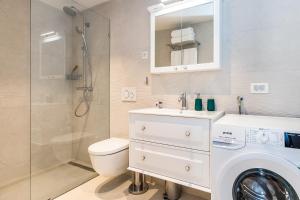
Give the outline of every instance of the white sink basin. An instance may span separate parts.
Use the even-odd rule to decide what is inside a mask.
[[[138,114],[153,115],[172,116],[177,117],[196,118],[201,118],[214,120],[218,119],[225,114],[224,113],[223,111],[212,111],[214,112],[206,111],[200,111],[188,110],[172,109],[162,108],[164,109],[152,108],[145,108],[147,109],[143,109],[133,110],[129,111],[129,113]]]

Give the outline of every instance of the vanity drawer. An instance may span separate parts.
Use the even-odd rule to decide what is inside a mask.
[[[205,151],[209,151],[209,133],[210,121],[206,119],[184,118],[179,117],[159,116],[151,116],[135,115],[131,117],[130,134],[130,138],[133,139],[153,142],[163,144],[173,145],[176,146]]]
[[[194,150],[189,150],[180,148],[172,147],[164,145],[139,142],[130,142],[130,154],[129,159],[130,167],[154,173],[159,175],[164,176],[204,187],[209,188],[209,155],[206,153],[201,153]]]

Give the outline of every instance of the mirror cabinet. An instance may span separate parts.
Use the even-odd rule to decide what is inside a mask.
[[[151,73],[155,74],[185,72],[202,71],[217,70],[221,68],[220,55],[220,40],[221,36],[220,29],[220,0],[184,0],[173,4],[165,5],[161,4],[153,6],[148,9],[151,14]]]

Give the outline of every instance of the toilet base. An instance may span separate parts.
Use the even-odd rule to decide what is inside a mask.
[[[132,183],[129,187],[128,189],[129,193],[133,194],[134,195],[139,195],[144,193],[148,191],[149,187],[150,186],[146,183],[145,179],[145,175],[137,172],[134,172],[133,175],[133,179]]]

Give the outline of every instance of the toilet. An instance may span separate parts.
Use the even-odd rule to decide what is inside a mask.
[[[110,176],[110,177],[119,175],[125,173],[129,165],[129,140],[118,138],[111,138],[106,140],[98,142],[89,146],[88,150],[92,164],[93,167],[96,172],[102,176]]]

